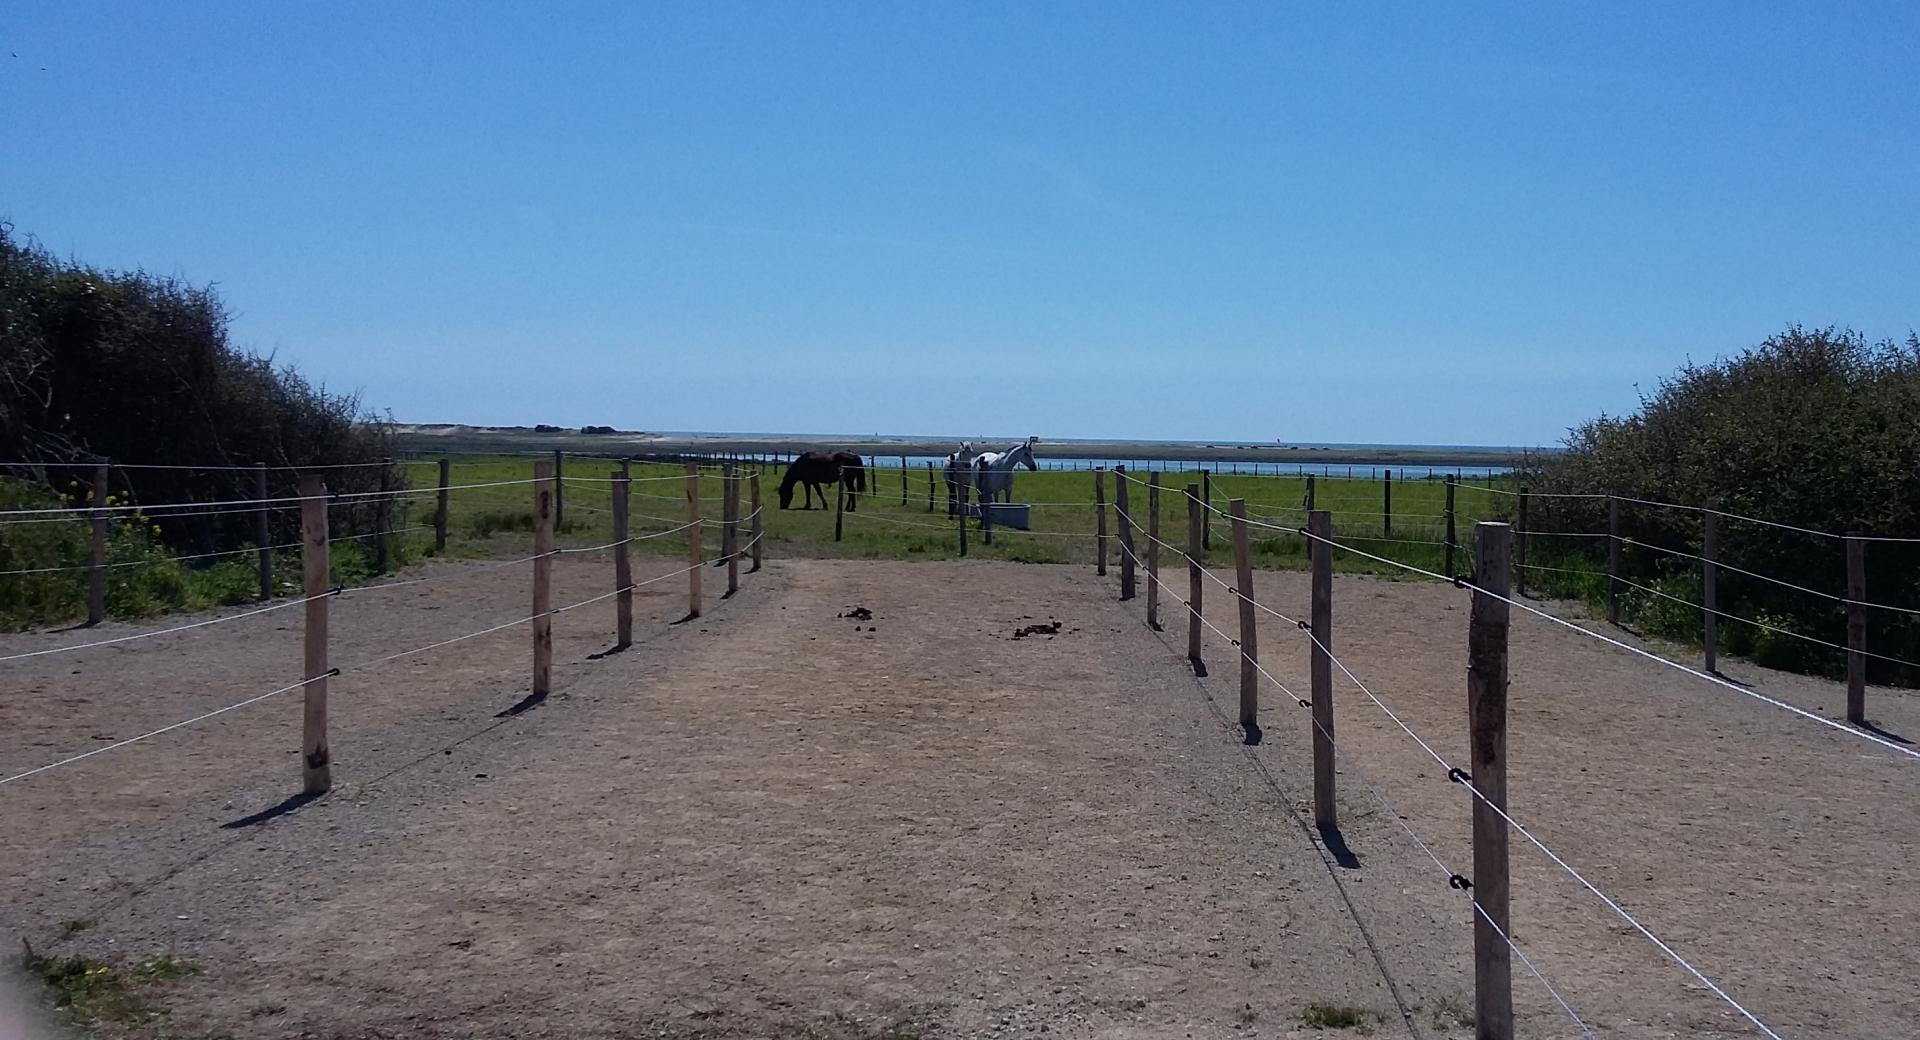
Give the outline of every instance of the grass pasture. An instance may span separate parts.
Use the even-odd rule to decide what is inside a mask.
[[[842,520],[842,539],[835,541],[832,509],[778,506],[779,467],[767,467],[761,474],[768,555],[880,559],[947,559],[959,556],[957,525],[946,517],[945,487],[935,484],[930,512],[927,470],[907,470],[904,506],[899,468],[869,470],[875,485]],[[1445,489],[1442,481],[1397,481],[1392,485],[1393,520],[1387,527],[1384,481],[1316,477],[1316,505],[1333,511],[1336,537],[1379,555],[1437,571],[1445,566]],[[989,546],[976,520],[969,525],[968,556],[1019,562],[1054,563],[1092,562],[1097,522],[1094,475],[1088,472],[1022,471],[1015,478],[1015,500],[1032,504],[1032,531],[997,528]],[[1256,527],[1249,532],[1255,567],[1299,570],[1307,565],[1304,538],[1291,532],[1304,522],[1305,477],[1222,475],[1213,479],[1213,505],[1224,512],[1231,497],[1245,497],[1250,519],[1288,530]],[[532,521],[531,486],[519,484],[453,492],[449,508],[449,551],[461,555],[491,555],[527,545]],[[610,461],[570,456],[564,464],[562,547],[603,544],[612,538]],[[638,463],[632,467],[631,530],[636,535],[669,530],[686,521],[683,468]],[[1513,498],[1463,486],[1456,495],[1457,567],[1465,566],[1475,520],[1502,519]],[[526,456],[456,457],[449,471],[453,486],[523,480],[531,476],[532,460]],[[1164,542],[1185,546],[1187,522],[1184,489],[1194,473],[1163,473],[1159,527]],[[700,479],[702,516],[717,522],[722,511],[722,477],[705,469]],[[1213,534],[1207,563],[1221,567],[1232,562],[1228,520],[1209,513]],[[686,552],[683,534],[636,542],[635,553],[678,556]],[[404,464],[408,480],[419,489],[437,481],[437,460],[423,457]],[[1111,562],[1118,559],[1118,520],[1113,511],[1118,476],[1106,476]],[[1348,555],[1341,569],[1357,573],[1405,574],[1387,565]],[[1147,524],[1148,490],[1136,484],[1129,487],[1130,508],[1138,523]],[[430,522],[433,498],[416,496],[411,519],[396,526]],[[718,551],[719,530],[709,527],[703,534],[703,547],[709,556]],[[750,509],[743,487],[742,515]],[[1135,549],[1145,559],[1145,539]]]

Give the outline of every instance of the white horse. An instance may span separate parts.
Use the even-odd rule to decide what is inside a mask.
[[[1024,465],[1030,470],[1037,471],[1038,467],[1033,454],[1033,446],[1037,441],[1037,437],[1029,437],[1026,442],[1012,447],[1003,452],[984,452],[975,461],[975,483],[978,489],[980,503],[998,502],[1003,494],[1008,502],[1012,501],[1013,473],[1017,466]]]
[[[948,455],[943,468],[948,500],[948,517],[958,516],[961,485],[972,486],[974,464],[978,454],[970,442],[962,442],[956,452]]]

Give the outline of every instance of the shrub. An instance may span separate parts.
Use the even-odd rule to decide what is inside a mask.
[[[1597,532],[1608,529],[1604,499],[1550,497],[1559,494],[1620,496],[1702,507],[1817,531],[1909,535],[1920,533],[1920,404],[1920,337],[1871,344],[1854,331],[1792,328],[1737,356],[1684,367],[1645,396],[1632,416],[1600,416],[1571,430],[1564,453],[1530,457],[1520,477],[1535,493],[1529,525],[1536,530]],[[1720,523],[1720,558],[1745,569],[1834,595],[1844,591],[1844,546],[1838,539],[1725,518]],[[1720,602],[1723,611],[1839,642],[1829,599],[1723,572]],[[1643,545],[1697,552],[1702,540],[1702,512],[1621,503],[1621,535]],[[1920,545],[1876,542],[1868,548],[1873,601],[1920,607]],[[1737,631],[1748,627],[1729,620],[1720,626],[1732,652],[1748,651],[1797,670],[1830,670],[1834,653],[1793,637]],[[1920,631],[1896,613],[1869,611],[1869,643],[1890,656],[1920,660]],[[1644,584],[1674,573],[1673,555],[1646,549],[1623,553],[1624,576]],[[1876,681],[1915,681],[1914,670],[1875,659],[1868,666]],[[1642,621],[1650,626],[1677,625],[1687,607],[1672,603],[1674,610],[1648,605]],[[1582,566],[1599,566],[1605,547],[1596,544]],[[1686,598],[1698,603],[1697,575]]]

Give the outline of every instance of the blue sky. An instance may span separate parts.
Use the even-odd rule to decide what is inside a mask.
[[[1740,349],[1794,322],[1905,337],[1920,299],[1920,4],[1139,5],[1135,4],[12,4],[0,10],[0,216],[64,255],[217,283],[235,313],[235,339],[411,421],[608,423],[635,429],[938,432],[1375,442],[1550,443],[1584,416],[1632,408],[1637,390],[1685,361]]]

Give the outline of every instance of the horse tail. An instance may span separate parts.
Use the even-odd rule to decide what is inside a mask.
[[[866,468],[863,462],[855,464],[855,477],[856,491],[860,493],[865,493],[867,489],[866,474]]]

